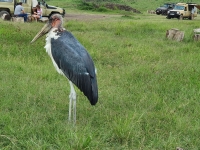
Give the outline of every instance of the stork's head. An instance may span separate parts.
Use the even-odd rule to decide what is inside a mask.
[[[56,14],[52,15],[49,19],[49,20],[43,27],[36,35],[31,42],[32,43],[37,40],[37,39],[41,37],[47,33],[53,28],[56,28],[61,31],[63,30],[62,23],[63,25],[63,19],[61,15],[59,14]]]

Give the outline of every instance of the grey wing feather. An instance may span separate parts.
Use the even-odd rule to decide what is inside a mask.
[[[96,77],[94,64],[91,57],[90,56],[86,50],[80,43],[71,33],[67,31],[64,31],[59,33],[60,37],[57,39],[51,39],[51,47],[52,55],[55,61],[58,66],[63,72],[67,78],[77,86],[84,94],[89,100],[92,105],[96,104],[98,100],[98,92],[97,81]]]

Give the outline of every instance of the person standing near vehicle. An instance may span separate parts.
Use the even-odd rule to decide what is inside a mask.
[[[195,10],[193,6],[192,8],[191,13],[191,20],[195,19],[194,18],[194,14]]]
[[[19,2],[15,9],[14,14],[15,16],[20,17],[24,17],[24,22],[27,22],[27,18],[28,14],[26,14],[22,5],[22,2]]]

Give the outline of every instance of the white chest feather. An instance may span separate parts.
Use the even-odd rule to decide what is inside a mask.
[[[46,49],[46,51],[50,57],[52,61],[54,66],[59,74],[60,74],[64,75],[62,71],[62,70],[59,69],[56,63],[53,58],[51,48],[51,38],[57,39],[58,37],[59,39],[59,36],[55,34],[57,33],[53,31],[57,29],[53,29],[47,34],[46,39],[46,44],[44,48]]]

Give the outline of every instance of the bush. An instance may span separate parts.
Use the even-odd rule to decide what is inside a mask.
[[[97,5],[93,3],[81,2],[80,6],[79,4],[79,9],[84,10],[94,10],[99,7]]]
[[[101,7],[98,8],[97,11],[102,12],[107,12],[109,10],[106,8],[101,6]]]

